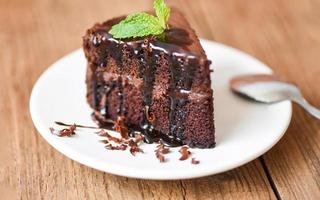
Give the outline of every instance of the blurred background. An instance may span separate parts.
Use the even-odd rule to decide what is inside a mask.
[[[260,58],[281,74],[285,73],[284,68],[300,68],[301,64],[313,68],[318,55],[320,40],[320,23],[319,0],[272,0],[268,1],[244,0],[226,0],[222,1],[216,0],[167,0],[168,4],[178,8],[185,14],[189,21],[200,37],[228,44],[244,50]],[[94,0],[90,1],[82,0],[1,0],[0,26],[0,41],[2,46],[12,46],[1,55],[13,50],[17,58],[22,54],[26,57],[32,51],[32,65],[44,68],[50,64],[59,57],[81,46],[81,38],[84,34],[86,29],[94,24],[116,16],[143,10],[152,9],[152,0]],[[298,63],[287,54],[295,54],[296,58],[302,57],[309,63]],[[305,79],[307,82],[311,74],[306,71]],[[280,58],[282,66],[276,68]],[[23,62],[16,58],[15,62]],[[45,56],[46,59],[38,59]],[[19,66],[20,63],[12,63]]]
[[[320,199],[319,187],[320,183],[320,123],[295,106],[293,120],[284,138],[270,151],[262,157],[242,167],[220,175],[194,180],[176,182],[172,181],[163,182],[134,180],[102,173],[77,164],[58,153],[39,136],[31,122],[28,108],[30,92],[34,83],[43,71],[57,59],[82,46],[82,37],[87,29],[97,22],[101,22],[113,17],[138,11],[152,9],[153,0],[4,0],[0,0],[0,172],[0,193],[4,195],[0,199],[91,199],[95,198],[118,199],[140,199],[145,198],[162,199],[207,199],[214,198],[272,199],[277,198]],[[262,60],[278,74],[286,77],[299,85],[307,99],[316,106],[320,107],[320,0],[167,0],[168,4],[181,10],[200,37],[236,47]]]

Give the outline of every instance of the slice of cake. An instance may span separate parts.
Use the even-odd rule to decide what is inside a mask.
[[[137,131],[144,135],[147,143],[160,140],[165,144],[173,146],[186,144],[191,147],[206,148],[213,148],[215,144],[213,110],[213,93],[211,87],[209,61],[194,31],[180,12],[173,8],[169,20],[169,27],[162,35],[122,39],[116,39],[109,32],[112,26],[119,23],[125,16],[112,19],[100,24],[96,24],[88,30],[83,38],[83,46],[88,65],[86,78],[87,90],[87,100],[94,111],[93,116],[99,126],[108,126],[111,120],[116,121],[120,117],[132,133]]]

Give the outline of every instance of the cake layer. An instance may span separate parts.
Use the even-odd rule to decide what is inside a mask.
[[[96,87],[93,87],[90,77],[92,73],[92,67],[88,67],[88,101],[91,107],[95,109],[94,117],[101,126],[102,126],[108,123],[103,120],[108,119],[116,120],[118,116],[124,116],[124,122],[130,127],[136,127],[143,123],[145,114],[142,90],[143,84],[141,79],[129,79],[114,73],[104,72],[101,73],[102,79],[98,79],[95,83]],[[212,147],[214,143],[213,124],[210,120],[213,116],[212,93],[199,93],[192,92],[185,94],[184,100],[187,101],[180,107],[176,108],[177,112],[174,113],[174,117],[184,121],[177,121],[175,126],[182,128],[182,126],[184,131],[175,132],[181,134],[174,136],[181,139],[183,144],[187,144],[192,147],[200,147],[205,148]],[[170,131],[170,123],[169,119],[170,109],[170,97],[167,95],[162,93],[161,89],[154,89],[153,92],[152,102],[149,109],[149,113],[153,115],[155,120],[153,123],[154,129],[162,133],[168,134]],[[119,100],[119,84],[122,88],[121,94],[123,101]],[[118,82],[120,76],[122,79],[120,85]],[[120,113],[119,110],[120,106],[122,107]]]
[[[123,41],[114,39],[108,32],[111,26],[120,21],[123,17],[114,19],[101,24],[96,24],[93,28],[89,29],[84,37],[84,50],[88,61],[87,80],[87,98],[90,105],[95,111],[94,116],[101,126],[105,125],[107,119],[115,120],[120,116],[124,118],[125,123],[130,127],[142,130],[146,137],[157,135],[166,135],[171,139],[193,147],[208,148],[214,146],[213,100],[210,79],[209,62],[194,32],[180,13],[173,9],[169,23],[170,29],[159,39],[155,37],[140,38]]]

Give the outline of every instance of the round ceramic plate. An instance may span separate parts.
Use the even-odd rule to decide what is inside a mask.
[[[192,156],[201,162],[197,165],[191,164],[191,158],[184,161],[179,160],[180,155],[178,152],[179,148],[173,148],[170,154],[166,154],[166,163],[160,163],[153,152],[156,148],[156,144],[142,144],[141,148],[146,152],[133,156],[127,151],[114,151],[106,150],[100,140],[101,138],[91,130],[79,130],[73,137],[58,137],[50,133],[49,128],[54,125],[54,121],[91,125],[95,125],[90,116],[92,111],[87,104],[85,97],[86,90],[85,83],[86,61],[82,49],[77,50],[59,60],[44,72],[34,86],[30,101],[30,110],[33,121],[37,129],[46,141],[63,154],[71,159],[90,167],[106,172],[123,176],[146,179],[183,179],[200,177],[223,172],[244,164],[256,158],[266,152],[282,137],[290,122],[292,110],[290,101],[269,105],[250,102],[236,96],[229,89],[228,83],[231,77],[245,74],[264,73],[271,73],[270,69],[258,60],[236,49],[212,41],[200,40],[209,59],[213,61],[212,85],[214,92],[214,99],[216,134],[216,147],[212,149],[191,149]]]

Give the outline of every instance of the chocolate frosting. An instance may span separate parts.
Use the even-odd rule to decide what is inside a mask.
[[[92,30],[95,30],[89,33],[92,46],[97,49],[101,49],[98,56],[88,61],[94,63],[94,65],[102,68],[107,66],[109,56],[117,63],[119,76],[116,80],[111,80],[108,85],[98,86],[96,82],[97,77],[93,78],[92,90],[94,94],[93,102],[96,110],[100,108],[100,113],[107,119],[109,118],[107,110],[108,106],[108,98],[109,93],[114,87],[117,88],[118,103],[117,112],[119,116],[124,112],[123,107],[123,87],[124,81],[122,77],[123,65],[122,59],[123,55],[123,51],[118,50],[123,49],[130,51],[132,56],[139,61],[139,75],[142,80],[141,92],[143,96],[144,112],[143,120],[139,126],[130,127],[130,133],[133,134],[137,131],[141,132],[145,137],[146,142],[151,143],[159,140],[169,146],[177,146],[182,145],[185,119],[185,113],[182,108],[188,101],[188,94],[191,92],[195,70],[202,62],[209,62],[200,46],[199,42],[195,42],[195,34],[191,34],[189,29],[184,29],[183,26],[172,26],[161,35],[157,36],[149,36],[142,38],[133,38],[121,40],[113,38],[108,32],[113,25],[121,21],[124,17],[118,17],[101,24],[96,24]],[[168,95],[170,99],[169,122],[169,133],[164,134],[159,131],[155,130],[153,122],[150,118],[152,115],[149,110],[152,103],[152,97],[155,80],[155,72],[158,64],[159,56],[164,56],[168,62],[170,74],[170,82]],[[104,91],[104,97],[99,96],[99,89]],[[101,101],[104,106],[101,106]]]

